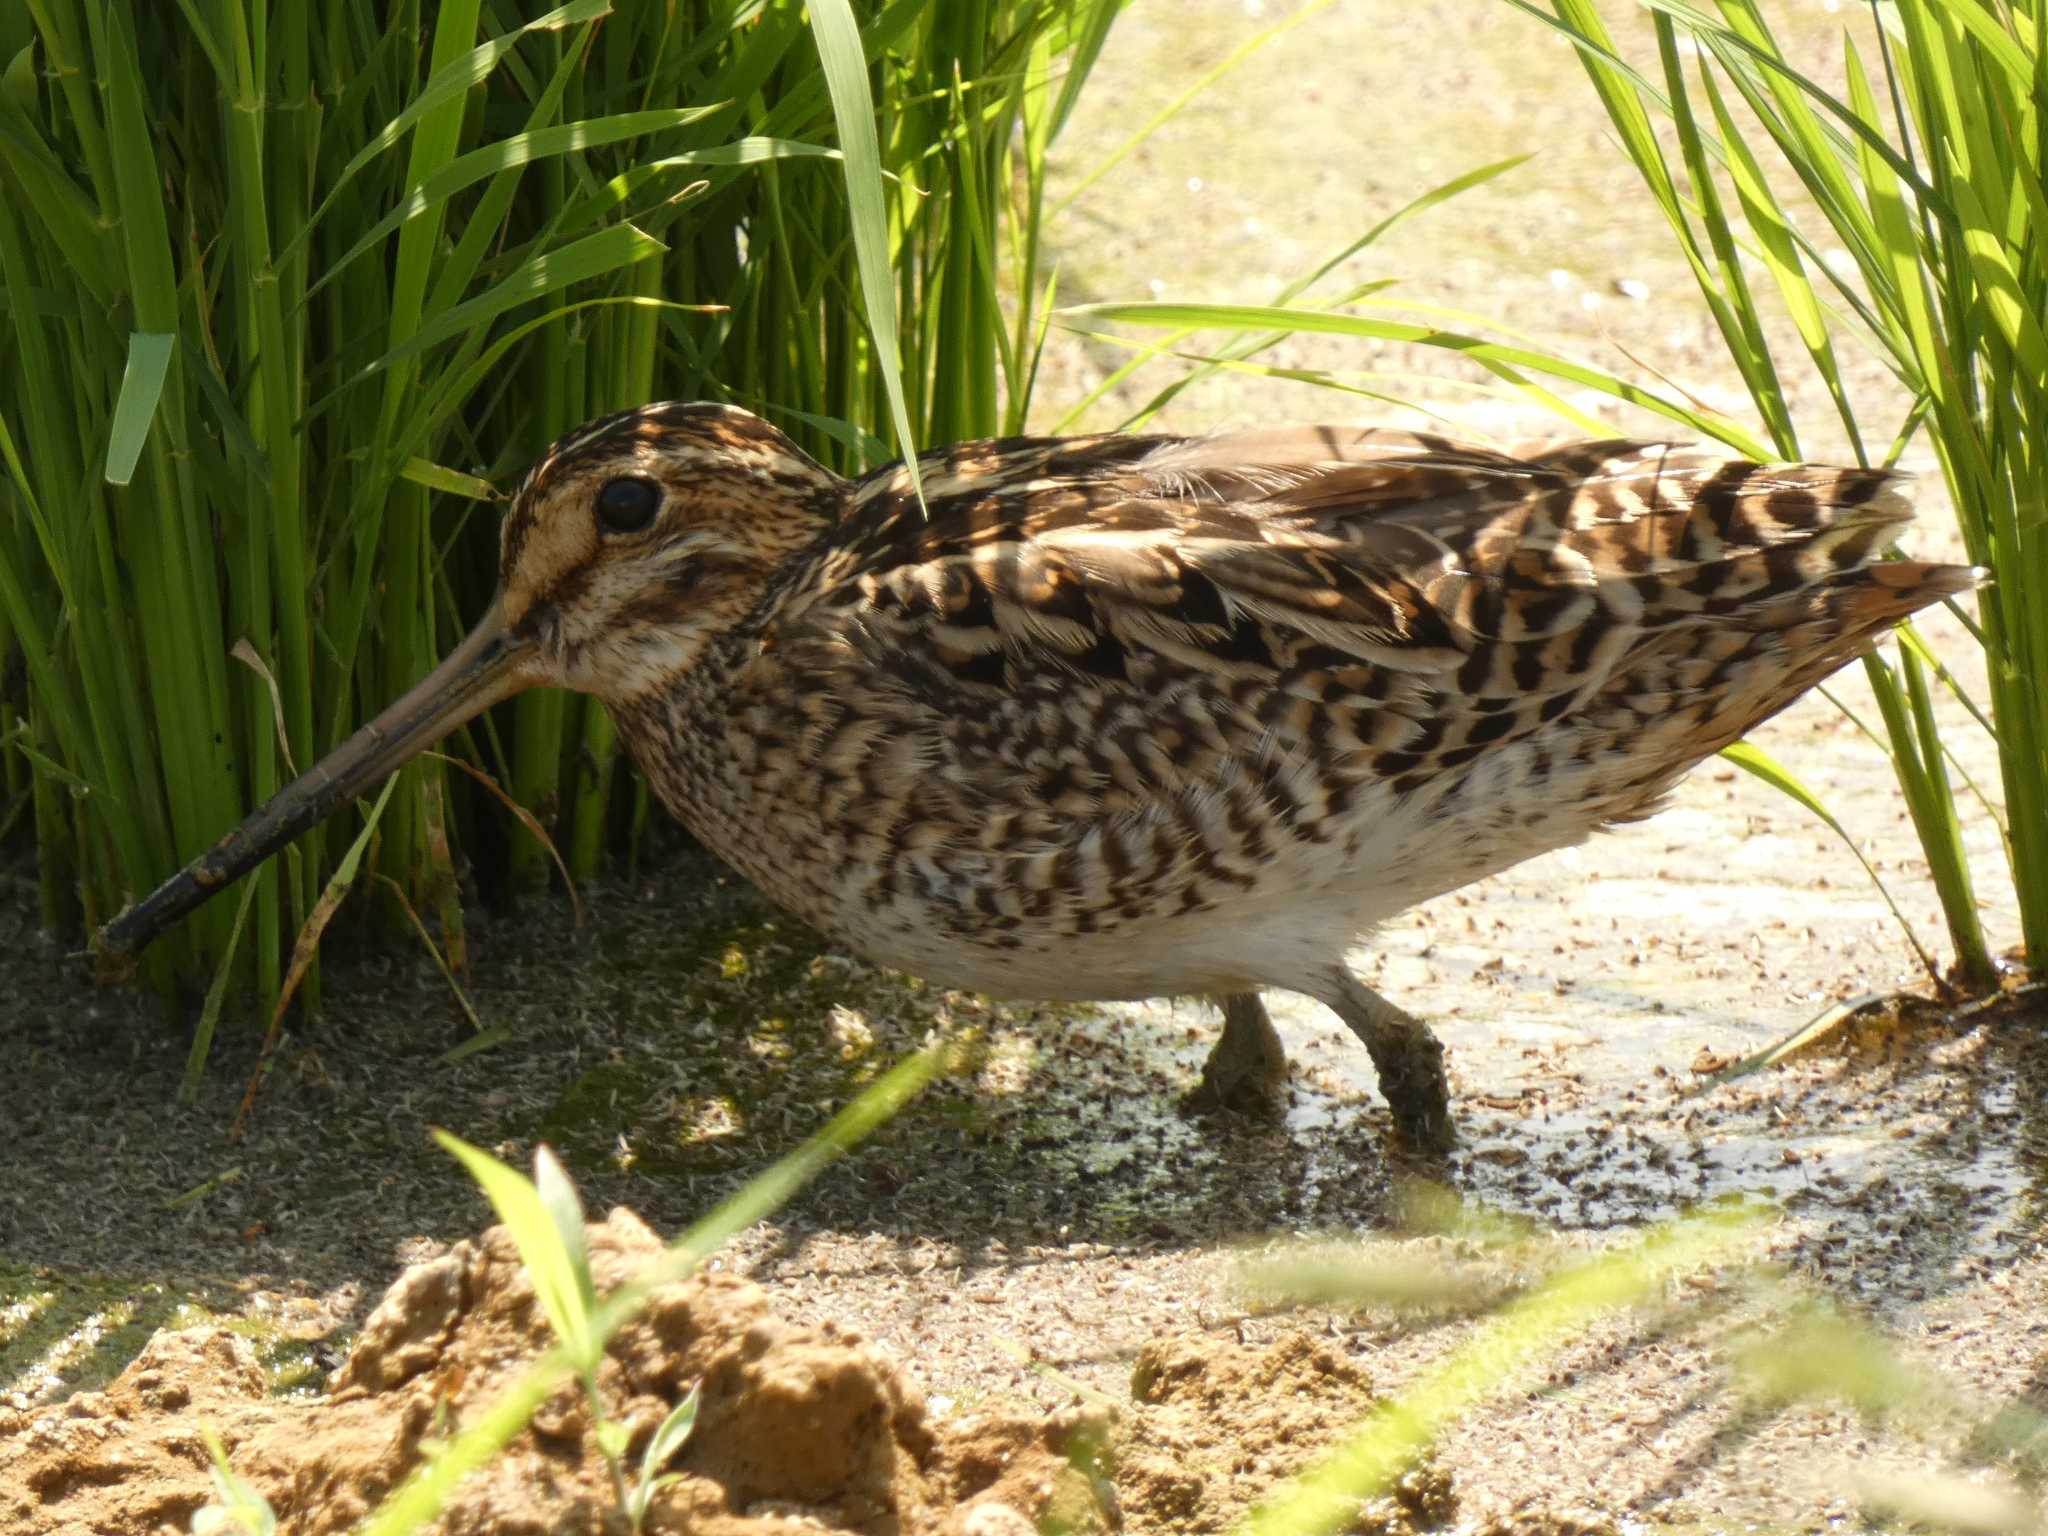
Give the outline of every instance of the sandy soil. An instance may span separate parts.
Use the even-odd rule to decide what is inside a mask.
[[[1967,1015],[1930,1004],[1876,1008],[1783,1066],[1730,1081],[1712,1071],[1789,1034],[1836,999],[1927,985],[1897,926],[1845,847],[1795,805],[1725,765],[1708,765],[1661,818],[1418,908],[1358,957],[1373,984],[1436,1022],[1447,1041],[1464,1140],[1444,1161],[1416,1164],[1392,1149],[1364,1057],[1319,1008],[1275,1000],[1296,1067],[1284,1120],[1193,1122],[1176,1113],[1217,1025],[1191,1002],[1089,1012],[999,1008],[878,973],[829,950],[684,847],[636,884],[594,893],[580,933],[560,905],[476,923],[474,1001],[503,1042],[451,1064],[464,1023],[423,958],[338,954],[325,1017],[292,1036],[241,1139],[227,1133],[252,1057],[227,1046],[194,1104],[174,1100],[184,1038],[134,997],[98,989],[31,931],[26,884],[0,892],[0,1043],[9,1067],[0,1112],[17,1148],[0,1203],[0,1532],[46,1532],[78,1489],[120,1490],[129,1475],[81,1453],[72,1473],[32,1473],[67,1423],[145,1422],[144,1345],[158,1328],[227,1329],[165,1344],[227,1425],[350,1404],[261,1401],[258,1383],[306,1392],[379,1335],[363,1319],[405,1263],[446,1261],[489,1217],[473,1186],[425,1140],[436,1123],[516,1157],[541,1138],[561,1147],[593,1211],[628,1203],[659,1232],[677,1231],[935,1028],[978,1026],[974,1061],[719,1262],[765,1287],[732,1306],[782,1339],[833,1327],[876,1393],[919,1403],[890,1454],[907,1470],[869,1503],[693,1482],[700,1514],[869,1528],[885,1506],[936,1526],[971,1490],[950,1454],[990,1422],[1059,1468],[1076,1425],[1112,1423],[1086,1486],[1088,1517],[1141,1531],[1218,1530],[1326,1445],[1370,1402],[1423,1380],[1481,1328],[1484,1305],[1702,1204],[1777,1202],[1754,1266],[1675,1289],[1656,1309],[1610,1316],[1451,1424],[1402,1505],[1360,1515],[1361,1527],[1827,1528],[1923,1499],[1996,1530],[2039,1521],[2048,1338],[2038,1191],[2048,1159],[2042,1012],[2031,995]],[[1344,276],[1398,276],[1414,299],[1486,313],[1620,372],[1632,354],[1710,401],[1739,402],[1687,279],[1605,145],[1603,123],[1567,53],[1506,7],[1343,0],[1268,46],[1069,208],[1060,229],[1063,295],[1261,300],[1401,202],[1481,161],[1537,149],[1520,171],[1398,230]],[[1141,7],[1120,26],[1058,167],[1069,186],[1186,82],[1288,8],[1190,0]],[[1885,760],[1831,704],[1809,699],[1757,738],[1821,794],[1873,860],[1924,941],[1944,948],[1938,913]],[[1799,1298],[1822,1299],[1887,1336],[1905,1368],[1880,1410],[1762,1397],[1735,1363],[1760,1336],[1794,1359]],[[1245,1289],[1244,1264],[1309,1238],[1348,1240],[1438,1276],[1420,1309],[1383,1296],[1279,1309]],[[1476,433],[1514,439],[1558,430],[1526,400],[1474,391],[1452,363],[1321,341],[1273,353],[1284,366],[1398,371],[1396,388]],[[1224,375],[1173,402],[1175,427],[1390,414],[1302,386]],[[150,1516],[62,1515],[80,1530],[179,1524],[205,1476],[187,1407],[175,1410]],[[1050,361],[1043,402],[1076,401],[1125,354],[1068,338]],[[311,1430],[247,1429],[251,1475],[287,1492]],[[1510,1222],[1508,1238],[1418,1220],[1414,1180]],[[2014,941],[1990,816],[1969,808],[1994,940]],[[1815,454],[1842,452],[1825,398],[1787,364]],[[1988,744],[1960,719],[1947,738],[1979,785],[1996,788]],[[548,1447],[566,1511],[596,1497],[561,1440]],[[1851,359],[1856,397],[1881,421],[1889,382],[1873,359]],[[1084,424],[1112,427],[1171,373],[1117,390]],[[1825,3],[1795,9],[1822,69],[1839,16]],[[1950,625],[1933,639],[1965,678],[1981,670]],[[1953,547],[1936,506],[1915,551]],[[1052,1490],[1000,1499],[1040,1519]],[[704,1368],[685,1346],[663,1382]],[[1873,717],[1853,672],[1839,695]]]
[[[1210,1529],[1242,1503],[1239,1481],[1263,1488],[1276,1468],[1293,1468],[1374,1403],[1371,1376],[1342,1346],[1297,1330],[1257,1347],[1188,1332],[1152,1341],[1138,1355],[1127,1405],[1096,1401],[1051,1413],[1005,1410],[935,1416],[906,1370],[844,1325],[786,1323],[757,1283],[726,1273],[699,1274],[655,1289],[638,1315],[614,1337],[596,1378],[606,1417],[627,1432],[624,1462],[634,1480],[657,1425],[695,1388],[695,1423],[650,1499],[645,1529],[715,1536],[787,1536],[815,1529],[1004,1536],[1043,1530]],[[159,1332],[105,1391],[75,1393],[54,1413],[0,1407],[0,1519],[11,1529],[58,1531],[184,1529],[213,1498],[194,1426],[217,1434],[237,1476],[261,1493],[283,1525],[306,1536],[340,1536],[508,1392],[553,1341],[548,1319],[509,1233],[498,1227],[406,1272],[381,1301],[319,1399],[274,1398],[254,1350],[232,1330],[214,1325]],[[604,1529],[617,1501],[605,1463],[585,1450],[595,1430],[587,1393],[571,1378],[546,1395],[520,1435],[445,1504],[440,1529],[497,1535]],[[1349,1501],[1352,1530],[1397,1533],[1439,1524],[1456,1509],[1450,1477],[1425,1460],[1382,1497]],[[661,1241],[626,1209],[586,1229],[594,1273],[601,1290],[635,1279],[661,1252]]]

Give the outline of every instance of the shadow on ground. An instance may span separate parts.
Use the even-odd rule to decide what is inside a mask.
[[[240,1135],[236,1112],[257,1061],[251,1020],[222,1035],[194,1102],[176,1102],[189,1037],[146,998],[91,986],[34,934],[23,885],[1,914],[0,980],[12,1002],[0,1020],[0,1120],[15,1128],[16,1159],[0,1201],[0,1288],[22,1315],[0,1346],[0,1381],[18,1375],[71,1337],[65,1381],[97,1383],[186,1302],[235,1311],[254,1293],[323,1303],[337,1326],[406,1259],[476,1229],[488,1214],[472,1183],[428,1139],[436,1125],[517,1158],[539,1139],[559,1148],[593,1210],[629,1202],[660,1230],[678,1230],[800,1141],[897,1059],[943,1033],[969,1033],[968,1070],[944,1081],[791,1206],[761,1260],[829,1230],[945,1248],[968,1268],[1023,1246],[1089,1244],[1136,1248],[1210,1244],[1281,1227],[1373,1228],[1384,1220],[1390,1179],[1384,1111],[1362,1088],[1322,1107],[1313,1156],[1349,1177],[1309,1179],[1310,1150],[1296,1127],[1232,1117],[1190,1120],[1177,1111],[1216,1027],[1209,1017],[998,1007],[880,972],[833,952],[699,854],[684,850],[635,888],[593,891],[579,933],[564,906],[473,925],[474,1003],[498,1043],[451,1062],[469,1027],[432,965],[419,953],[358,954],[330,964],[321,1018],[296,1022],[262,1078]]]

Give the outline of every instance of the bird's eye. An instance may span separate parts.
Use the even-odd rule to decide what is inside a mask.
[[[646,528],[653,519],[662,499],[660,486],[648,477],[630,476],[611,479],[600,488],[596,500],[596,510],[600,523],[609,531],[621,533],[635,532]]]

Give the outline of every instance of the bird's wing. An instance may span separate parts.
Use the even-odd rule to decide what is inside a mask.
[[[966,446],[927,464],[929,516],[889,480],[862,487],[842,563],[820,593],[878,653],[914,651],[953,673],[963,690],[1011,690],[1071,675],[1111,687],[1156,685],[1144,657],[1230,682],[1254,677],[1296,694],[1334,701],[1352,682],[1372,697],[1369,671],[1436,677],[1463,694],[1533,697],[1578,689],[1625,654],[1630,637],[1793,592],[1864,564],[1907,513],[1886,472],[1761,466],[1658,444],[1607,441],[1515,455],[1405,433],[1313,428],[1188,439],[1029,440]]]
[[[1303,431],[1200,440],[1121,438],[969,444],[926,462],[927,513],[895,477],[861,487],[837,569],[820,586],[824,602],[840,611],[843,631],[871,657],[915,653],[951,673],[962,690],[1012,692],[1084,678],[1101,688],[1155,688],[1172,672],[1326,689],[1329,680],[1298,675],[1339,665],[1441,670],[1464,654],[1421,585],[1444,574],[1448,552],[1438,541],[1372,515],[1471,486],[1491,468],[1400,434],[1321,434]]]
[[[1258,742],[1310,753],[1335,774],[1420,784],[1607,695],[1648,711],[1685,690],[1707,690],[1760,633],[1815,619],[1817,592],[1868,563],[1907,511],[1883,471],[1769,468],[1660,444],[1609,442],[1514,454],[1384,430],[1300,429],[1193,439],[1012,440],[967,445],[924,461],[927,514],[898,470],[862,482],[832,556],[778,638],[778,688],[796,671],[826,689],[834,676],[895,695],[907,754],[919,732],[998,777],[1064,756],[1087,764],[1079,804],[1114,805],[1120,755],[1150,764],[1130,774],[1138,800],[1164,782],[1210,782]],[[1739,615],[1704,644],[1695,635],[1703,621]],[[1077,779],[1061,769],[1047,774],[1049,798]]]

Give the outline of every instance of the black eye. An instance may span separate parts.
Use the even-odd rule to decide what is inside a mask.
[[[651,522],[661,503],[661,490],[657,483],[648,477],[617,477],[605,483],[597,494],[596,509],[599,520],[609,531],[625,533],[643,530]]]

